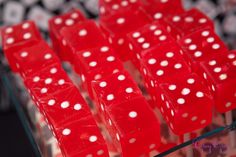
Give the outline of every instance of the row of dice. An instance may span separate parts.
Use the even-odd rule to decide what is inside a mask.
[[[130,46],[129,46],[134,57],[133,59],[136,66],[140,71],[144,79],[146,87],[154,102],[155,106],[159,108],[163,116],[175,134],[183,134],[198,129],[202,128],[211,123],[212,113],[212,106],[213,104],[211,94],[203,83],[203,80],[197,75],[193,73],[191,68],[185,60],[183,56],[184,51],[162,25],[158,22],[153,22],[128,34],[128,39],[130,42]]]
[[[147,14],[150,14],[150,10],[140,11],[135,10],[131,8],[120,11],[115,11],[113,15],[102,17],[100,21],[101,26],[109,38],[110,43],[119,50],[118,52],[122,57],[127,56],[124,60],[131,59],[143,75],[145,82],[147,88],[157,106],[163,114],[170,127],[175,133],[180,134],[202,128],[211,122],[212,109],[213,103],[219,112],[225,112],[235,108],[236,90],[233,84],[235,84],[235,52],[229,52],[224,44],[214,32],[213,22],[195,8],[187,11],[178,11],[182,8],[177,9],[175,13],[164,12],[169,16],[162,16],[163,14],[156,14],[157,19],[141,28],[139,26],[149,22]],[[205,86],[201,76],[207,81],[208,88]],[[105,4],[113,4],[108,1],[104,1]],[[160,3],[166,2],[174,2],[173,1],[160,1]],[[212,93],[214,96],[214,103],[212,98]]]
[[[38,31],[35,27],[34,23],[29,21],[10,27],[5,28],[2,30],[3,44],[4,52],[12,69],[20,73],[27,88],[30,95],[40,111],[43,115],[57,140],[64,155],[69,157],[70,156],[109,156],[106,144],[94,119],[88,106],[80,94],[78,90],[68,77],[66,73],[62,68],[59,60],[57,56],[40,36]]]
[[[160,143],[160,126],[158,121],[145,99],[142,95],[140,90],[129,74],[125,70],[122,63],[105,37],[101,30],[95,22],[90,20],[81,21],[70,26],[58,26],[56,21],[59,19],[65,20],[67,15],[72,13],[70,13],[51,19],[50,22],[50,28],[51,36],[59,35],[61,36],[54,40],[60,41],[64,41],[64,47],[59,52],[63,49],[68,49],[72,57],[70,60],[76,72],[81,76],[84,87],[95,102],[95,107],[98,113],[102,117],[103,122],[109,133],[118,152],[122,154],[122,156],[138,156],[145,155],[143,156],[155,155],[153,153],[158,147]],[[68,52],[63,51],[64,57]]]
[[[210,94],[206,87],[203,84],[201,79],[195,74],[193,74],[188,64],[183,57],[183,50],[175,41],[182,39],[186,34],[190,34],[196,30],[210,27],[212,29],[212,22],[204,15],[197,10],[193,9],[186,11],[183,10],[179,1],[163,0],[158,0],[152,2],[158,6],[152,6],[148,3],[152,1],[147,1],[147,4],[142,4],[142,2],[136,1],[135,4],[140,6],[139,9],[132,9],[133,5],[126,6],[129,7],[123,10],[121,6],[119,9],[114,9],[115,3],[108,1],[99,2],[103,5],[102,6],[101,10],[112,10],[114,14],[102,16],[99,22],[113,47],[115,47],[121,57],[122,60],[132,60],[133,62],[143,75],[145,80],[145,84],[156,105],[160,110],[173,132],[177,134],[183,134],[206,126],[211,122],[212,112],[212,99]],[[176,10],[170,10],[172,5],[176,5]],[[149,18],[151,14],[153,18]],[[184,77],[177,78],[182,75]]]

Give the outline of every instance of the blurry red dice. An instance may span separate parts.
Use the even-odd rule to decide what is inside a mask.
[[[2,37],[3,44],[2,42],[4,52],[6,56],[7,57],[13,71],[17,71],[17,69],[16,65],[12,59],[15,51],[19,51],[19,49],[30,46],[37,43],[42,40],[42,39],[38,30],[35,25],[32,21],[26,21],[26,22],[10,27],[8,27],[5,28],[1,31]]]
[[[133,31],[142,26],[149,23],[150,22],[150,18],[141,10],[137,9],[135,10],[129,10],[122,12],[109,16],[100,19],[100,23],[101,27],[104,31],[106,34],[109,41],[118,54],[120,58],[120,59],[125,61],[129,59],[130,59],[129,52],[129,45],[127,40],[126,37],[128,33]]]
[[[71,63],[72,54],[71,50],[66,43],[61,34],[62,27],[63,28],[72,26],[79,22],[84,21],[85,21],[85,17],[84,16],[81,12],[77,10],[74,10],[70,12],[59,16],[56,16],[50,19],[49,22],[49,31],[52,42],[53,47],[56,52],[63,61],[70,61]]]
[[[185,36],[190,34],[196,31],[207,28],[214,30],[214,23],[205,15],[198,10],[196,9],[192,9],[190,10],[185,12],[181,14],[176,15],[167,17],[165,20],[167,25],[167,29],[169,33],[170,32],[172,36],[178,40]]]
[[[213,56],[206,61],[202,62],[201,65],[203,71],[199,74],[207,81],[209,87],[213,93],[214,95],[215,102],[216,108],[219,112],[223,113],[232,110],[236,108],[236,85],[235,87],[236,81],[236,53],[235,51],[231,51],[228,53],[223,53],[216,55]]]

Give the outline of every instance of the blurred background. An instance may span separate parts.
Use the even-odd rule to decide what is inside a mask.
[[[22,108],[17,107],[16,103],[27,103],[27,98],[20,84],[16,83],[15,77],[13,77],[2,55],[3,55],[0,44],[0,157],[31,157],[35,156],[34,139],[26,132],[29,131],[28,126],[32,126],[32,124],[27,124],[25,115],[20,114],[22,109]],[[27,19],[34,20],[40,29],[45,38],[48,39],[47,22],[52,16],[66,12],[73,8],[78,8],[88,16],[86,17],[94,18],[98,18],[98,11],[97,0],[0,0],[0,27],[15,24]],[[187,8],[196,7],[199,9],[215,21],[216,31],[230,48],[236,48],[236,0],[182,0],[185,7]],[[9,85],[13,88],[9,92]],[[9,84],[5,83],[7,78]],[[50,149],[45,151],[51,151]]]

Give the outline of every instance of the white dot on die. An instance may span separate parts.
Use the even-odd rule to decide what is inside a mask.
[[[65,128],[62,132],[62,134],[66,136],[70,134],[71,132],[71,130],[66,128],[66,130]]]
[[[164,72],[163,70],[159,70],[155,73],[159,76],[161,76],[165,73]]]
[[[7,28],[5,32],[8,33],[12,33],[13,32],[13,28],[9,27],[10,28]]]
[[[196,121],[197,119],[197,117],[195,116],[191,118],[192,121]]]
[[[159,64],[164,67],[168,66],[168,61],[166,60],[163,61]]]
[[[29,28],[30,24],[28,23],[24,23],[22,26],[23,29],[25,29]]]
[[[183,94],[181,95],[188,95],[190,93],[190,89],[188,88],[184,88],[181,93]]]
[[[222,74],[219,76],[220,80],[224,80],[227,79],[227,74]]]
[[[189,46],[189,50],[196,50],[197,46],[194,44],[193,44]]]
[[[107,94],[107,100],[110,101],[114,99],[114,95],[113,94],[109,94],[108,96]]]
[[[107,61],[111,62],[115,60],[115,57],[113,56],[109,56],[108,58],[107,56]]]
[[[151,66],[152,65],[156,63],[156,59],[152,58],[148,60],[148,62]]]
[[[60,79],[58,82],[59,85],[63,85],[65,82],[65,80],[64,79]]]
[[[68,101],[65,101],[61,103],[61,106],[63,109],[69,107],[69,105],[70,105]]]
[[[133,38],[138,38],[141,34],[138,32],[136,32],[132,34]]]
[[[47,92],[47,88],[43,88],[39,91],[43,94]]]
[[[87,57],[91,56],[91,52],[87,51],[83,53],[83,57]]]
[[[142,37],[141,37],[136,40],[140,43],[142,43],[146,40]]]
[[[22,52],[21,54],[21,58],[22,56],[23,58],[28,56],[28,52]]]
[[[202,120],[201,123],[201,124],[205,124],[206,122],[206,120]]]
[[[60,18],[56,18],[54,22],[56,23],[54,24],[61,24],[62,23],[62,19]]]
[[[57,70],[56,68],[52,68],[51,70],[50,68],[50,73],[53,74],[54,74],[58,71]]]
[[[192,78],[191,78],[187,80],[187,83],[192,84],[196,81]]]
[[[212,47],[214,49],[219,49],[220,47],[220,45],[218,44],[213,44]]]
[[[101,49],[101,52],[106,52],[110,49],[106,46],[102,46],[104,47],[101,47],[100,51]]]
[[[118,18],[117,21],[118,24],[123,24],[125,21],[125,19],[123,18]]]
[[[120,139],[118,132],[117,134],[116,132],[116,137],[119,142]]]
[[[69,20],[65,20],[67,21],[65,22],[67,26],[73,25],[74,23],[75,22],[71,19],[67,19]]]
[[[184,21],[185,20],[187,22],[193,22],[194,21],[193,17],[185,17]]]
[[[33,82],[38,82],[40,79],[40,77],[36,76],[33,78]]]
[[[176,89],[176,85],[169,85],[168,89],[169,87],[169,90],[175,90]]]
[[[48,53],[44,55],[45,60],[46,59],[50,59],[52,56],[52,55]]]
[[[188,113],[186,113],[182,114],[183,119],[184,118],[187,118],[188,117]]]
[[[6,41],[7,44],[12,44],[14,41],[14,39],[12,38],[8,38]]]
[[[218,73],[221,72],[222,69],[220,67],[216,67],[215,69],[214,67],[214,72]]]
[[[89,137],[89,141],[92,142],[98,141],[97,140],[97,136],[93,135]]]
[[[93,61],[89,63],[90,68],[91,67],[95,67],[97,64],[97,62]]]
[[[233,54],[229,54],[228,57],[230,59],[234,59],[235,57],[235,55]]]
[[[129,141],[130,144],[134,143],[136,140],[135,138],[131,138]]]
[[[173,52],[167,52],[166,55],[166,57],[171,58],[175,55],[174,54]]]
[[[162,16],[162,13],[155,13],[154,16],[155,19],[159,19],[162,18],[163,14]]]
[[[75,110],[80,110],[82,108],[81,104],[75,104],[74,107]]]
[[[166,40],[168,38],[164,35],[163,35],[159,37],[159,40],[162,41]]]
[[[97,155],[101,155],[105,152],[103,150],[99,150],[98,152],[97,150]]]
[[[174,65],[175,69],[180,69],[182,66],[182,64],[178,63]]]
[[[185,38],[185,43],[188,44],[189,44],[193,41],[189,38],[187,38],[186,40]]]
[[[125,79],[125,76],[123,75],[119,75],[118,77],[118,81],[119,80],[121,81]]]
[[[130,113],[129,111],[129,116],[130,118],[134,118],[137,117],[137,112],[133,111],[131,111]]]
[[[53,106],[55,104],[55,100],[54,99],[50,99],[48,102],[49,107],[50,106]]]
[[[78,13],[72,13],[71,16],[71,18],[75,19],[78,18],[79,14],[78,16]]]
[[[155,30],[154,33],[154,35],[158,36],[162,34],[162,31],[158,29],[159,30]]]
[[[134,90],[130,87],[126,88],[125,92],[126,90],[126,93],[132,93],[133,91]]]
[[[156,29],[158,27],[154,25],[151,25],[150,27],[150,31],[151,29],[152,31]]]
[[[83,29],[79,31],[79,36],[86,36],[87,34],[87,30]]]
[[[200,51],[196,51],[194,54],[195,57],[201,57],[202,56],[202,52]]]
[[[179,98],[178,100],[177,98],[177,103],[180,104],[184,104],[185,103],[185,99],[181,98]]]
[[[196,95],[199,99],[200,98],[204,96],[203,92],[200,92],[200,91],[196,93]]]
[[[99,86],[102,87],[102,88],[107,86],[107,83],[104,81],[100,83]]]
[[[52,80],[51,78],[47,78],[45,81],[45,84],[49,84],[53,81]]]
[[[180,21],[181,18],[178,16],[174,16],[173,19],[174,22],[176,22]]]
[[[231,102],[227,102],[225,105],[226,108],[227,106],[227,108],[231,106],[233,104]]]
[[[206,23],[207,21],[207,19],[205,18],[201,18],[200,20],[199,18],[199,23]]]
[[[213,66],[216,65],[216,61],[214,60],[210,61],[209,60],[209,65]]]
[[[28,39],[31,38],[31,33],[25,33],[23,36],[24,39]]]
[[[214,42],[215,39],[213,37],[209,37],[208,39],[207,37],[207,42],[210,43]]]
[[[146,49],[150,47],[150,44],[149,43],[145,43],[141,46],[145,49]]]
[[[211,33],[208,31],[204,31],[200,34],[205,37],[209,35]]]

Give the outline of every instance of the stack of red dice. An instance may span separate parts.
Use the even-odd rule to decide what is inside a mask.
[[[101,16],[97,23],[87,19],[77,10],[53,18],[49,21],[50,33],[54,49],[62,61],[69,61],[81,78],[83,87],[93,101],[96,110],[107,130],[117,151],[123,156],[149,156],[156,155],[161,142],[159,122],[153,111],[158,108],[172,131],[177,135],[181,135],[203,128],[211,123],[214,105],[218,111],[223,113],[236,108],[236,52],[229,50],[215,33],[212,21],[196,9],[185,11],[179,0],[99,0]],[[59,64],[59,60],[52,50],[42,40],[33,23],[27,22],[23,24],[4,29],[2,34],[5,54],[13,70],[20,73],[33,99],[47,119],[60,144],[66,156],[108,156],[108,152],[102,137],[95,123],[88,107]],[[131,61],[142,75],[145,86],[152,100],[152,105],[148,104],[141,91],[130,75],[123,66],[122,61]],[[75,135],[73,130],[78,131]]]

